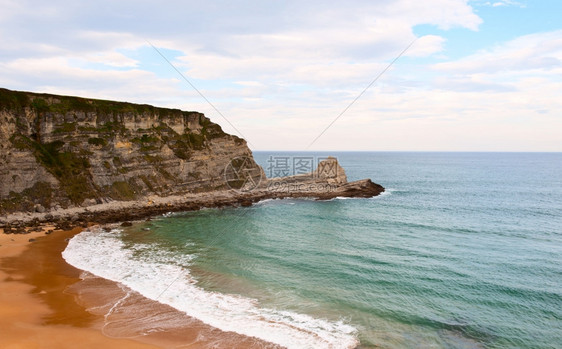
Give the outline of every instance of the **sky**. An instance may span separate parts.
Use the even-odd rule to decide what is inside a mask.
[[[562,1],[556,0],[464,0],[272,1],[57,1],[0,0],[0,88],[125,101],[203,112],[227,132],[244,136],[252,150],[444,151],[562,151]],[[184,78],[201,92],[203,98]]]

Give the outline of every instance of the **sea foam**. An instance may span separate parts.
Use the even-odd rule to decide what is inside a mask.
[[[62,255],[69,264],[98,276],[120,283],[148,298],[173,307],[216,328],[258,338],[290,348],[355,348],[359,343],[356,337],[357,330],[352,326],[341,321],[334,322],[294,312],[260,307],[257,300],[237,295],[207,291],[197,285],[186,266],[194,256],[183,256],[177,264],[166,255],[157,253],[152,256],[141,260],[136,250],[143,249],[149,246],[138,246],[128,249],[120,239],[118,231],[106,232],[99,230],[83,231],[71,239]]]

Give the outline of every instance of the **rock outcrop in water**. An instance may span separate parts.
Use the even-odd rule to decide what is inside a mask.
[[[385,189],[369,180],[348,183],[345,172],[333,157],[319,164],[317,171],[310,174],[266,180],[263,169],[256,164],[244,139],[224,133],[221,127],[199,113],[121,102],[14,91],[0,88],[0,226],[6,220],[1,217],[20,212],[29,212],[21,220],[48,220],[61,211],[77,219],[95,219],[103,216],[101,212],[125,210],[135,206],[144,216],[174,210],[196,209],[203,206],[246,205],[265,198],[310,197],[329,199],[337,196],[368,197],[380,194]],[[113,221],[120,215],[115,213],[109,218],[100,220]]]

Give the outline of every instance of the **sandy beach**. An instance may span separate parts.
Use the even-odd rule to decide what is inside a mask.
[[[60,256],[60,252],[64,247],[67,239],[80,231],[75,230],[68,232],[56,232],[48,236],[43,232],[33,232],[25,235],[5,234],[0,232],[0,348],[76,348],[78,344],[84,348],[153,348],[158,347],[126,339],[115,339],[104,336],[100,330],[100,317],[92,315],[74,301],[74,296],[64,292],[67,286],[77,282],[80,271],[66,264]],[[34,242],[28,241],[35,238]]]
[[[135,292],[125,292],[122,286],[110,281],[90,275],[86,278],[80,278],[82,271],[67,264],[61,256],[69,238],[80,232],[82,228],[76,228],[70,231],[56,231],[46,236],[45,231],[52,227],[46,227],[44,231],[25,234],[0,234],[0,348],[75,348],[78,342],[81,348],[243,348],[276,348],[276,345],[230,332],[223,332],[168,306],[149,300]],[[119,309],[115,310],[114,304],[119,304]]]

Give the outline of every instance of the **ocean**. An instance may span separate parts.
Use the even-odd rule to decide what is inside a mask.
[[[256,337],[289,348],[562,348],[562,153],[335,152],[327,153],[297,153],[257,152],[253,155],[269,175],[293,174],[329,155],[336,156],[351,180],[369,178],[385,187],[386,193],[371,199],[297,200],[267,200],[245,208],[204,209],[196,212],[169,214],[110,232],[99,230],[85,231],[72,238],[62,255],[69,263],[87,272],[83,276],[96,275],[119,283],[126,289],[172,307],[219,329]],[[156,319],[146,327],[160,325]]]

